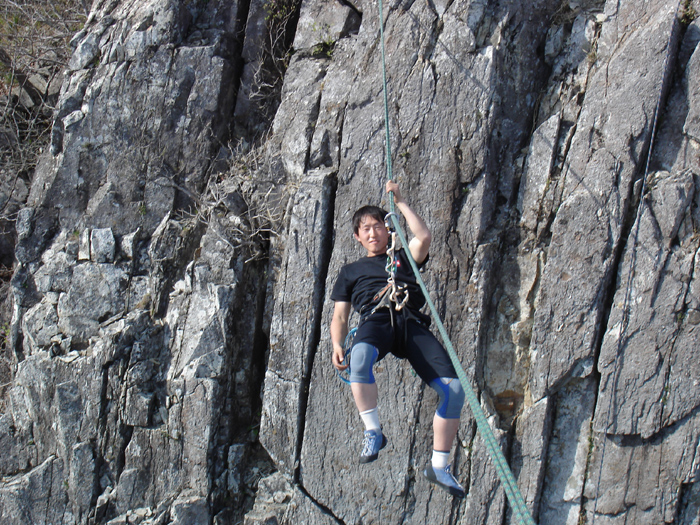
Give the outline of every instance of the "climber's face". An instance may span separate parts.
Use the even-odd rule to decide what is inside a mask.
[[[386,254],[389,237],[388,231],[384,223],[370,216],[365,216],[360,220],[360,224],[358,230],[354,235],[356,239],[367,251],[367,255],[370,257]]]

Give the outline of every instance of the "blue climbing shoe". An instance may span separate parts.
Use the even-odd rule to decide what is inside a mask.
[[[460,498],[465,498],[465,493],[464,489],[453,475],[450,470],[450,465],[448,465],[442,470],[436,470],[429,464],[424,473],[427,479],[431,482],[436,484],[454,496]]]
[[[360,458],[360,463],[362,464],[371,462],[377,459],[379,451],[387,445],[387,440],[381,430],[366,430],[364,433],[364,437],[362,445],[362,450]]]

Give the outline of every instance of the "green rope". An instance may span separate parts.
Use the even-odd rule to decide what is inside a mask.
[[[431,299],[416,263],[408,249],[406,249],[406,254],[417,281],[423,293],[439,332],[442,338],[451,361],[456,371],[475,419],[479,431],[485,443],[502,484],[514,515],[518,523],[525,525],[536,525],[527,508],[513,475],[490,427],[476,395],[470,385],[465,372],[458,358],[445,328]],[[385,55],[383,20],[383,9],[382,0],[379,0],[379,7],[384,103],[386,138],[387,172],[388,179],[392,181],[391,153],[390,142]],[[394,197],[391,191],[390,195],[391,219],[403,247],[409,247],[394,210]]]
[[[382,70],[383,92],[385,127],[385,142],[386,158],[387,180],[393,180],[392,163],[390,132],[388,106],[388,102],[386,68],[386,58],[384,32],[383,13],[383,7],[382,0],[379,0],[379,16],[380,34],[381,48]],[[395,213],[395,209],[393,192],[391,192],[389,200],[391,213]]]

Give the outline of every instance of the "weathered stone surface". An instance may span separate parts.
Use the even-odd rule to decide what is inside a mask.
[[[321,525],[330,525],[338,522],[319,508],[305,495],[280,473],[276,473],[261,480],[258,487],[258,493],[253,510],[245,515],[244,525],[261,525],[269,523],[317,523]]]
[[[525,408],[518,418],[518,423],[511,451],[513,472],[525,502],[533,518],[537,520],[541,493],[546,465],[546,458],[542,455],[548,450],[551,433],[552,413],[551,402],[547,397],[530,407]]]
[[[85,522],[91,510],[94,487],[90,480],[94,480],[96,472],[95,465],[93,445],[88,442],[78,442],[72,449],[69,467],[68,488],[68,497],[72,506],[72,511],[75,522]]]
[[[16,367],[0,415],[0,520],[4,523],[349,523],[502,523],[514,520],[469,408],[465,408],[451,461],[469,495],[456,502],[421,476],[431,451],[436,394],[412,375],[406,364],[389,356],[377,366],[381,420],[390,441],[374,465],[356,465],[363,430],[349,392],[330,366],[330,290],[340,267],[360,255],[348,221],[355,209],[366,203],[387,205],[379,21],[385,20],[389,114],[394,178],[433,231],[430,260],[423,274],[475,392],[539,523],[698,523],[697,327],[700,322],[700,197],[698,175],[698,22],[689,20],[697,0],[675,13],[678,1],[520,1],[444,0],[387,5],[380,18],[375,2],[302,2],[288,13],[287,32],[268,33],[275,13],[267,1],[182,3],[169,0],[99,0],[78,36],[56,109],[51,149],[40,160],[26,206],[17,213],[9,348]],[[274,38],[285,40],[275,66],[281,83],[261,90],[254,79]]]
[[[697,277],[696,259],[700,243],[690,234],[679,240],[677,234],[683,218],[692,221],[689,208],[695,191],[693,176],[689,171],[674,177],[667,173],[655,173],[648,198],[641,206],[638,222],[632,227],[631,244],[623,257],[620,274],[622,285],[616,294],[598,365],[601,373],[600,393],[594,429],[612,434],[651,436],[686,417],[700,406],[700,393],[688,370],[687,349],[698,333],[697,326],[688,321],[684,312],[697,308],[697,299],[689,293],[691,284]],[[670,201],[675,204],[671,207],[662,204]],[[632,271],[636,277],[629,281]]]
[[[419,407],[420,383],[401,362],[390,356],[375,367],[375,376],[380,386],[379,410],[389,442],[384,452],[370,469],[363,468],[357,460],[361,446],[363,427],[354,407],[349,389],[329,366],[330,353],[327,349],[323,354],[317,356],[311,379],[300,462],[301,482],[311,497],[325,507],[332,508],[335,516],[344,522],[374,521],[401,514],[409,484],[410,474],[414,469],[410,451],[413,444],[412,429],[415,424]],[[326,336],[321,339],[320,348],[330,349],[330,339]],[[353,495],[359,489],[365,495],[359,502]],[[351,486],[356,488],[350,492],[345,489]]]
[[[179,525],[207,525],[209,522],[209,511],[208,504],[205,498],[199,497],[189,497],[187,498],[180,498],[174,501],[172,505],[172,514],[171,523]]]
[[[537,128],[533,136],[529,147],[528,158],[520,186],[518,201],[518,210],[520,214],[520,226],[536,233],[544,213],[547,209],[542,202],[545,196],[553,165],[556,159],[556,146],[558,142],[561,120],[561,115],[555,114]]]
[[[174,202],[174,183],[187,187],[200,188],[204,167],[202,155],[207,156],[223,133],[233,103],[231,91],[222,89],[235,74],[228,58],[230,40],[224,38],[221,30],[214,29],[194,39],[197,27],[191,11],[176,2],[161,0],[152,3],[129,1],[122,4],[104,3],[96,5],[88,26],[76,37],[76,57],[69,68],[72,73],[63,88],[52,139],[53,154],[63,152],[52,172],[40,170],[37,174],[42,183],[30,197],[33,205],[62,203],[58,212],[64,228],[74,228],[83,212],[88,225],[100,228],[111,227],[116,235],[126,234],[142,224],[150,234]],[[113,95],[120,97],[120,104],[108,102]],[[161,117],[155,108],[161,108],[169,115]],[[192,35],[193,42],[184,41],[188,33]],[[174,172],[187,173],[181,180]],[[78,199],[68,197],[75,194],[77,188]]]
[[[317,46],[318,52],[329,52],[332,45],[342,38],[347,37],[351,34],[356,33],[360,25],[361,18],[357,11],[350,6],[337,1],[320,3],[306,2],[302,4],[293,46],[295,50],[311,49]]]
[[[138,243],[140,240],[141,230],[137,228],[137,230],[128,234],[123,236],[120,243],[120,248],[122,252],[129,259],[134,259],[136,255],[136,251],[138,247]]]
[[[308,176],[300,185],[294,199],[288,229],[287,247],[281,267],[280,282],[275,299],[275,310],[271,327],[270,344],[270,356],[267,366],[263,395],[264,399],[260,440],[280,469],[291,476],[295,467],[298,445],[298,423],[292,415],[302,417],[307,395],[305,391],[319,336],[314,320],[320,313],[325,296],[322,284],[325,280],[325,261],[329,254],[330,239],[318,232],[327,231],[332,212],[331,194],[334,189],[335,179],[333,173],[319,172]],[[290,353],[290,347],[297,350]]]
[[[15,425],[13,418],[11,413],[5,413],[0,418],[0,447],[2,447],[3,453],[0,457],[0,473],[3,477],[17,473],[27,469],[29,465],[36,464],[36,447],[28,444],[31,438],[30,433],[31,429],[24,429]]]
[[[206,493],[208,489],[207,456],[210,451],[209,443],[215,427],[209,414],[209,408],[219,392],[212,380],[194,381],[189,387],[184,381],[174,385],[176,398],[181,400],[170,406],[167,420],[158,428],[135,428],[125,451],[124,468],[115,487],[114,507],[117,514],[125,514],[129,509],[144,506],[154,508],[164,499],[185,487],[191,487],[194,492]],[[188,459],[181,465],[183,458]]]
[[[96,372],[99,377],[103,357],[99,355],[81,357],[76,354],[64,358],[48,359],[45,351],[24,359],[18,366],[15,384],[10,394],[12,414],[16,430],[24,445],[35,447],[40,462],[52,454],[59,455],[65,465],[69,465],[74,444],[89,441],[96,438],[100,403],[100,383],[93,380]]]
[[[700,53],[697,52],[697,42],[695,42],[695,51],[692,55],[686,67],[687,91],[687,97],[689,108],[687,116],[683,126],[683,132],[697,142],[700,142],[700,103],[697,101],[700,100],[700,89],[697,82],[700,81]],[[696,34],[698,30],[697,19],[688,34],[693,34],[693,27]]]
[[[489,455],[488,450],[481,436],[476,435],[473,440],[469,464],[469,479],[474,481],[468,493],[457,523],[464,525],[471,523],[489,525],[503,522],[507,504],[504,489],[500,485],[498,475],[492,462],[486,459]],[[498,444],[505,453],[508,439],[504,432],[495,427],[496,418],[490,417],[489,422]]]
[[[76,261],[76,256],[75,251],[76,245],[75,241],[71,240],[64,245],[61,241],[56,242],[51,248],[46,251],[42,257],[43,266],[34,273],[34,280],[38,291],[43,293],[54,292],[68,292],[72,279],[72,274]]]
[[[673,427],[663,436],[644,442],[637,437],[622,438],[595,433],[592,454],[588,469],[587,481],[584,494],[588,500],[586,507],[586,519],[602,523],[618,523],[622,520],[637,523],[669,523],[673,521],[682,503],[678,498],[679,488],[690,483],[697,484],[700,449],[698,442],[699,427],[697,413]]]
[[[690,486],[686,485],[682,486],[684,490],[682,502],[681,504],[685,507],[680,516],[679,521],[685,525],[697,525],[700,521],[700,486],[696,481]]]
[[[122,421],[127,425],[145,427],[150,426],[153,410],[155,398],[152,392],[139,392],[137,387],[133,387],[127,390],[124,411],[122,417]]]
[[[54,456],[50,456],[38,466],[27,473],[15,477],[3,482],[0,488],[0,519],[5,523],[45,523],[66,524],[74,522],[74,518],[67,504],[65,481],[66,474],[62,461]]]
[[[281,161],[287,174],[294,180],[301,180],[307,166],[309,145],[311,141],[315,122],[318,116],[318,110],[321,93],[321,88],[327,67],[327,60],[303,57],[295,55],[292,59],[287,74],[292,73],[284,84],[281,103],[272,126],[273,136],[269,147],[274,149],[281,148]]]
[[[125,299],[125,294],[128,282],[128,277],[125,271],[113,265],[101,263],[83,263],[74,267],[70,290],[60,295],[57,310],[61,332],[81,342],[86,342],[91,336],[96,334],[100,324],[114,316],[124,313],[126,304]]]
[[[79,235],[79,241],[78,260],[83,261],[90,261],[90,236],[91,232],[90,229],[84,229]]]
[[[23,319],[23,332],[26,338],[24,342],[24,352],[28,355],[40,349],[45,349],[51,345],[53,337],[61,333],[58,324],[59,320],[55,305],[48,302],[40,303],[28,310]]]
[[[543,524],[548,523],[560,523],[568,525],[578,525],[580,518],[583,489],[591,440],[590,423],[592,419],[596,393],[593,379],[587,378],[572,381],[560,391],[555,410],[556,418],[552,432],[547,453],[545,477],[539,509],[539,522]]]
[[[90,236],[90,248],[91,254],[90,258],[93,262],[102,263],[109,263],[114,262],[116,243],[111,228],[98,228],[92,230]]]
[[[605,13],[616,20],[603,24],[596,59],[605,66],[594,69],[588,83],[585,99],[567,157],[571,159],[562,170],[562,200],[553,222],[546,266],[543,272],[533,330],[533,368],[530,381],[533,397],[538,400],[568,376],[588,375],[593,367],[592,361],[606,289],[611,281],[615,255],[620,249],[620,236],[630,201],[633,181],[637,170],[644,167],[638,162],[652,131],[654,111],[666,75],[664,58],[674,44],[669,38],[676,24],[675,11],[677,3],[663,0],[650,4],[640,25],[636,7],[625,3],[616,14],[609,3]]]
[[[352,43],[348,40],[344,39],[336,42],[333,51],[334,58],[328,66],[328,70],[324,79],[318,113],[312,136],[308,162],[311,169],[322,167],[332,168],[338,166],[340,162],[340,147],[345,111],[348,102],[347,89],[348,83],[352,81],[356,74],[349,66],[352,62]]]

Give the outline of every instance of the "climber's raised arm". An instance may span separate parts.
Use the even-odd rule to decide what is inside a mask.
[[[410,207],[404,199],[397,183],[391,180],[386,182],[386,192],[393,192],[396,206],[404,217],[409,229],[414,236],[409,242],[408,248],[416,263],[420,265],[427,257],[432,239],[431,233],[428,227],[421,217]]]

